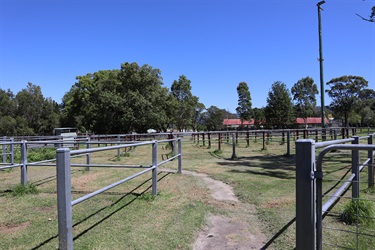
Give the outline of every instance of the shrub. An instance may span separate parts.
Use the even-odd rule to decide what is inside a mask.
[[[355,200],[353,199],[345,205],[344,210],[340,216],[340,220],[346,224],[350,225],[354,223],[363,224],[368,224],[373,222],[370,218],[374,216],[373,204],[369,201],[365,200]]]
[[[39,193],[39,192],[35,185],[34,185],[30,183],[25,184],[27,185],[18,184],[12,191],[12,195],[15,196],[22,196],[28,194],[35,194]]]

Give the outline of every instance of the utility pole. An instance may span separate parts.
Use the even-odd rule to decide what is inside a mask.
[[[325,123],[324,106],[325,108],[324,99],[324,92],[325,94],[324,88],[323,69],[323,62],[322,41],[322,36],[321,17],[321,9],[322,11],[321,5],[325,3],[325,1],[321,1],[317,4],[318,10],[318,20],[319,40],[319,55],[320,73],[320,84],[321,104],[321,116],[322,136],[324,141],[325,139]]]

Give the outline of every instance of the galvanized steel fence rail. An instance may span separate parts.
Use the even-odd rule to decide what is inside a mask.
[[[129,144],[96,148],[91,148],[80,150],[71,150],[68,148],[61,148],[57,149],[56,154],[57,164],[56,162],[57,180],[58,214],[59,249],[73,249],[73,242],[72,209],[73,206],[108,190],[150,171],[152,171],[152,195],[157,195],[157,180],[158,168],[159,166],[177,158],[178,160],[178,168],[177,172],[181,174],[182,168],[182,155],[181,138],[175,138],[177,139],[133,143]],[[137,173],[118,181],[84,196],[72,201],[71,198],[71,184],[70,169],[72,165],[70,161],[71,157],[75,155],[89,154],[96,152],[138,146],[144,146],[147,145],[152,145],[152,154],[151,165],[145,169]],[[158,143],[162,142],[169,142],[178,143],[178,152],[174,151],[174,156],[161,162],[158,162]]]
[[[369,188],[374,187],[374,155],[375,147],[373,140],[374,135],[373,134],[363,137],[354,137],[347,139],[317,143],[313,140],[309,139],[301,140],[296,141],[296,249],[323,249],[322,229],[323,231],[322,222],[323,218],[342,196],[351,185],[352,189],[351,199],[358,200],[360,192],[360,173],[366,166],[368,169],[367,183]],[[324,157],[327,153],[338,149],[351,151],[351,170],[352,174],[346,180],[340,181],[344,183],[330,197],[323,205],[322,203],[323,194],[322,189],[322,180],[324,179],[323,170],[323,161]],[[367,158],[360,164],[360,151],[367,151]],[[359,144],[361,140],[367,139],[366,144]],[[317,156],[315,155],[318,148],[323,148]],[[375,238],[375,233],[367,235]],[[345,246],[336,246],[338,248],[345,248]],[[348,142],[352,144],[343,144]],[[375,218],[367,218],[371,220]]]

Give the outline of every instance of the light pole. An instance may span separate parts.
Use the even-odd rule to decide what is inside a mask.
[[[321,125],[324,130],[325,125],[324,106],[325,106],[324,101],[324,89],[323,70],[323,61],[322,42],[322,37],[321,18],[321,10],[323,10],[321,7],[321,5],[325,3],[325,1],[321,1],[317,4],[318,10],[318,20],[319,40],[319,60],[318,58],[320,65],[320,83],[321,103]]]

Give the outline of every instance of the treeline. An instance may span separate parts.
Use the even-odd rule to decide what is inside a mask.
[[[317,107],[316,95],[319,94],[318,88],[311,77],[306,77],[299,80],[294,84],[290,91],[282,81],[274,82],[268,94],[266,107],[252,109],[250,90],[246,82],[242,82],[238,85],[237,90],[239,98],[238,101],[237,113],[242,122],[246,120],[254,119],[255,126],[262,126],[270,128],[289,128],[294,126],[295,118],[320,117],[324,111],[324,118],[331,117],[340,122],[342,127],[353,126],[375,126],[375,91],[368,88],[368,83],[363,77],[350,75],[332,79],[325,84],[329,87],[325,90],[333,101],[330,104],[319,109]],[[330,124],[324,123],[328,126]]]
[[[149,129],[154,129],[161,132],[172,130],[214,131],[224,129],[222,121],[226,118],[239,118],[243,121],[255,119],[255,127],[282,128],[292,127],[296,117],[320,116],[321,112],[317,109],[315,96],[319,93],[313,79],[309,77],[303,78],[296,82],[290,90],[280,81],[275,82],[268,93],[266,107],[252,109],[250,89],[246,82],[242,82],[237,86],[238,100],[237,115],[215,106],[207,107],[191,92],[191,81],[184,75],[173,81],[170,89],[164,86],[160,70],[147,65],[141,65],[126,62],[122,64],[120,69],[104,70],[76,77],[76,82],[64,96],[61,104],[43,96],[39,86],[28,83],[27,87],[15,95],[9,90],[0,90],[0,135],[51,135],[55,127],[77,127],[80,131],[99,134],[144,133]],[[332,100],[328,109],[324,108],[325,116],[329,113],[336,119],[342,120],[342,126],[353,125],[371,126],[375,125],[375,91],[368,88],[367,80],[357,76],[343,76],[331,80],[326,91]]]
[[[60,126],[60,118],[61,110],[58,103],[49,98],[44,98],[40,87],[32,84],[33,83],[28,83],[27,87],[19,92],[15,95],[9,90],[0,89],[0,135],[5,136],[34,135],[51,135],[54,128]]]

